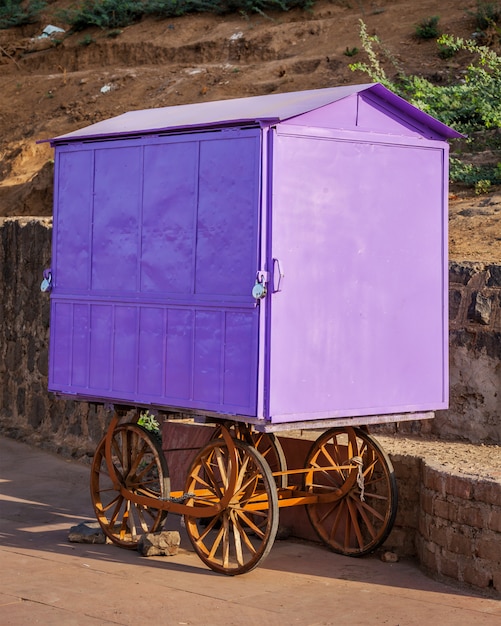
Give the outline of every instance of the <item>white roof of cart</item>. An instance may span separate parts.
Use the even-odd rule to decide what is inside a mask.
[[[257,123],[267,125],[280,122],[314,110],[361,92],[371,92],[380,100],[386,101],[392,108],[426,126],[444,138],[460,137],[460,134],[429,115],[421,111],[380,84],[373,83],[303,91],[272,94],[243,98],[223,100],[132,111],[54,138],[50,140],[52,144],[65,143],[69,141],[136,134],[153,133],[176,129],[187,129],[200,127]]]

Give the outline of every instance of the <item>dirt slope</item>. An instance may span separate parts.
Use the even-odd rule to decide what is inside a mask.
[[[407,73],[419,73],[439,82],[461,77],[460,64],[457,58],[445,61],[438,58],[436,42],[419,40],[414,36],[415,25],[425,18],[438,14],[441,32],[470,37],[476,26],[471,13],[477,8],[476,0],[442,0],[378,0],[374,1],[320,0],[310,12],[296,10],[267,16],[227,16],[197,15],[165,20],[148,19],[124,29],[114,36],[98,29],[64,35],[57,46],[53,41],[38,38],[48,23],[69,29],[57,16],[57,11],[70,3],[66,0],[58,0],[50,3],[40,23],[0,32],[0,215],[50,215],[52,198],[52,153],[48,144],[36,142],[130,110],[270,93],[370,82],[364,74],[351,72],[348,65],[355,60],[363,60],[363,53],[348,57],[347,52],[360,47],[359,20],[364,19],[370,33],[378,35]],[[498,243],[501,236],[501,194],[495,192],[478,198],[459,190],[451,190],[451,256],[458,259],[501,260]]]

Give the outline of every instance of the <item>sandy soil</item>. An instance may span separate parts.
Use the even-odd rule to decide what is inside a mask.
[[[469,38],[476,27],[472,15],[477,5],[476,0],[441,0],[372,0],[319,0],[311,12],[296,11],[271,15],[229,16],[196,15],[168,20],[149,19],[123,29],[116,37],[98,29],[66,34],[58,41],[38,38],[47,24],[68,28],[57,16],[57,10],[70,4],[70,0],[50,1],[40,23],[0,32],[0,216],[52,214],[52,152],[49,144],[38,142],[130,110],[339,85],[371,82],[366,75],[349,70],[349,63],[364,59],[362,53],[349,57],[346,52],[360,47],[359,20],[363,18],[371,34],[377,34],[406,73],[419,73],[438,82],[461,78],[461,59],[440,60],[435,42],[416,39],[414,26],[424,19],[438,14],[440,31]],[[480,197],[457,187],[450,190],[450,258],[501,262],[501,189]],[[396,444],[403,453],[429,455],[443,464],[445,469],[494,478],[501,478],[501,456],[498,448],[418,441],[388,438],[384,445],[392,452]]]
[[[403,455],[422,458],[431,466],[446,473],[450,473],[462,475],[476,479],[494,480],[501,483],[501,445],[475,445],[466,443],[439,441],[432,439],[399,436],[395,437],[376,435],[377,439],[388,454]]]

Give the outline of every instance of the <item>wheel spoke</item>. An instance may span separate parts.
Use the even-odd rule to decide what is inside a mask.
[[[124,503],[124,497],[120,496],[110,518],[110,526],[113,528],[116,524],[116,523],[120,516],[120,512]]]
[[[106,535],[114,542],[123,547],[135,548],[142,534],[156,531],[161,525],[167,513],[154,507],[155,499],[168,496],[170,492],[167,465],[159,443],[152,435],[134,423],[118,425],[111,435],[111,459],[106,458],[106,437],[102,440],[97,449],[92,463],[91,480],[91,495],[98,520]],[[152,499],[152,506],[139,505],[132,500],[127,499],[117,490],[122,487],[129,491]],[[112,484],[108,469],[111,464],[119,484],[117,488]]]
[[[116,519],[116,515],[118,515],[118,512],[123,502],[123,497],[119,494],[109,502],[109,503],[104,506],[102,506],[100,510],[104,512],[106,512],[114,506],[116,506],[115,511],[116,509],[117,513],[112,515],[110,519]]]
[[[353,494],[353,496],[349,496],[356,504],[360,511],[360,513],[365,515],[369,514],[378,520],[384,521],[384,515],[377,510],[373,507],[369,505],[366,501],[362,502],[357,496],[357,498],[353,497],[357,494]],[[387,500],[387,498],[379,498],[382,500]],[[376,498],[379,496],[371,496]]]
[[[266,461],[271,470],[274,475],[274,479],[278,488],[283,488],[287,487],[287,466],[285,456],[281,444],[277,437],[271,433],[252,432],[251,428],[246,424],[238,423],[226,426],[235,438],[244,442],[250,445],[260,453]],[[221,425],[214,430],[214,439],[221,438]]]
[[[346,526],[347,528],[347,540],[345,544],[345,549],[350,549],[351,545],[349,538],[351,535],[351,531],[353,528],[359,547],[363,549],[364,542],[359,524],[356,507],[350,497],[347,497],[347,507],[349,514],[349,521]]]
[[[221,478],[222,486],[227,489],[228,484],[228,480],[227,467],[228,461],[224,458],[221,450],[216,448],[215,453],[217,464]]]
[[[204,461],[204,469],[207,475],[208,481],[207,486],[218,498],[222,498],[222,488],[219,483],[219,479],[217,479],[211,465],[208,461]],[[220,467],[222,464],[222,459],[216,453],[217,465]],[[199,478],[199,482],[203,481]]]
[[[377,532],[370,519],[368,511],[378,519],[383,520],[383,517],[378,514],[375,510],[370,507],[367,507],[365,503],[357,499],[353,499],[353,502],[358,511],[359,515],[362,517],[365,524],[365,528],[369,533],[372,539],[376,538]]]
[[[240,510],[235,510],[235,512],[246,526],[248,526],[251,532],[257,535],[258,537],[263,538],[265,534],[263,530],[253,521],[253,517],[260,517],[262,521],[266,519],[265,514],[257,512],[257,513],[253,512],[252,517],[246,515],[244,511]]]
[[[233,522],[234,528],[237,530],[234,533],[235,539],[239,544],[240,553],[241,551],[241,539],[242,537],[247,548],[252,554],[256,554],[256,550],[242,524],[238,520],[237,515],[234,510],[230,516]]]
[[[236,451],[236,468],[230,461],[229,451],[222,439],[214,439],[196,457],[189,472],[185,490],[192,493],[200,483],[210,483],[211,490],[219,499],[226,498],[228,485],[234,485],[228,506],[216,516],[207,521],[186,515],[185,520],[186,530],[194,548],[204,562],[213,570],[230,575],[240,574],[252,569],[265,558],[270,549],[276,533],[278,522],[278,505],[276,485],[269,467],[263,457],[255,450],[239,439],[234,440]],[[258,500],[262,505],[262,510],[256,511],[251,507]],[[192,500],[198,502],[198,495]],[[217,503],[213,498],[211,505]]]
[[[339,455],[339,451],[337,447],[334,448],[335,455],[331,455],[327,449],[325,445],[321,447],[321,452],[325,458],[326,462],[322,465],[319,465],[319,467],[328,466],[339,466],[338,472],[343,482],[346,478],[346,473],[342,467],[345,463],[340,460]],[[324,475],[329,476],[328,471]]]
[[[327,503],[322,501],[306,505],[308,515],[317,534],[331,549],[342,554],[358,556],[371,552],[383,543],[391,530],[396,515],[397,497],[397,487],[391,462],[374,438],[361,429],[342,429],[334,428],[321,435],[310,451],[305,466],[305,489],[311,493],[320,495],[332,493],[333,500]],[[345,471],[346,466],[353,457],[359,457],[361,464],[361,475],[354,463],[351,470]],[[337,492],[331,487],[337,485]]]
[[[342,518],[343,520],[343,515],[346,515],[344,509],[346,508],[345,501],[346,500],[342,500],[338,505],[339,506],[333,508],[335,515],[329,537],[329,545],[334,544],[338,531]]]

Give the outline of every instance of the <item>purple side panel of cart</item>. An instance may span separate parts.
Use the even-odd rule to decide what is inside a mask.
[[[127,114],[56,139],[56,164],[49,390],[78,398],[220,413],[281,423],[351,416],[385,415],[446,408],[448,400],[447,335],[447,139],[458,134],[376,85],[323,90],[186,106]],[[257,300],[251,295],[257,277],[268,284],[265,298]],[[149,114],[156,128],[147,129]]]
[[[58,206],[55,251],[57,286],[53,294],[52,323],[53,337],[51,385],[59,391],[137,403],[228,410],[249,415],[256,414],[257,311],[251,293],[257,266],[257,239],[259,184],[259,131],[223,138],[218,134],[158,141],[139,140],[90,144],[58,155]]]

